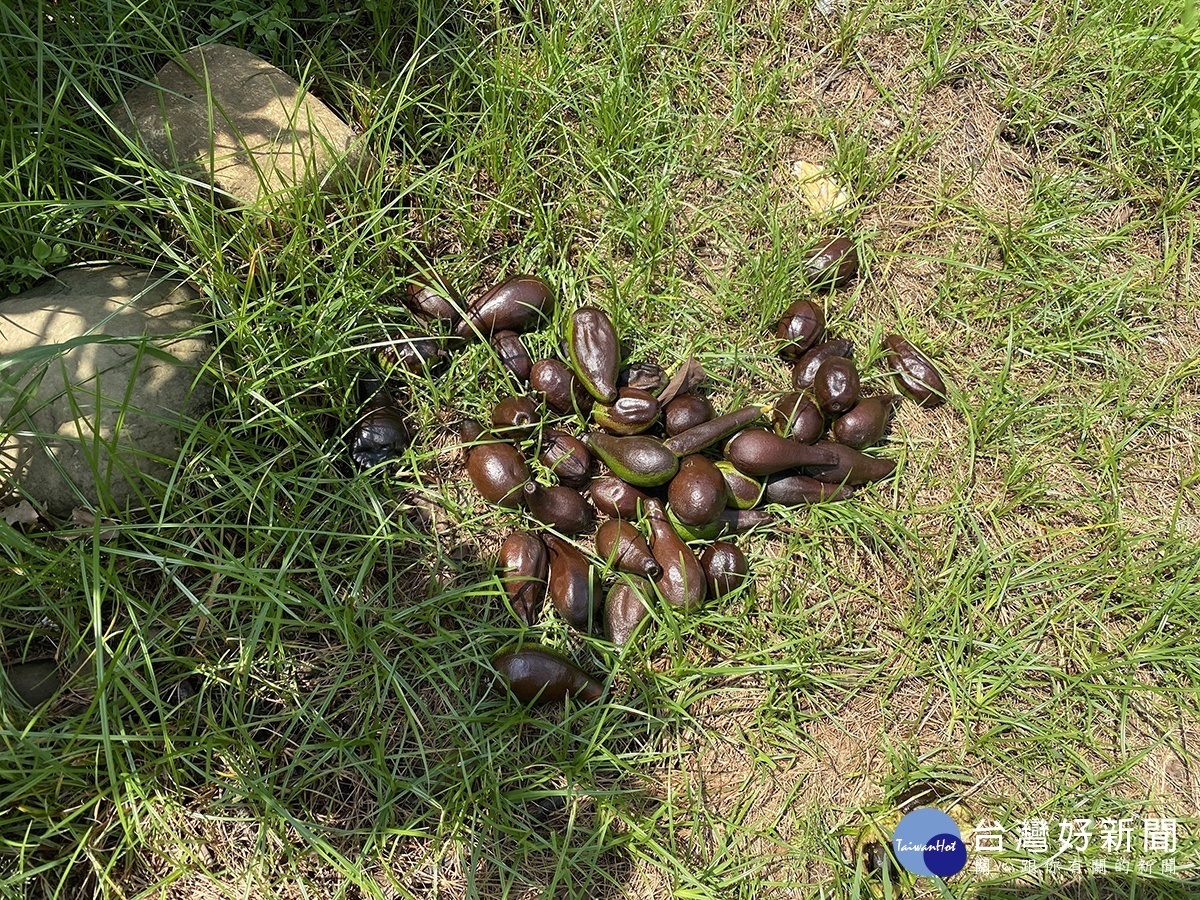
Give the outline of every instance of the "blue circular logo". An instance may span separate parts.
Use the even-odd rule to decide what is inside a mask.
[[[897,825],[893,835],[893,849],[897,860],[907,871],[920,876],[948,878],[962,871],[967,861],[966,847],[956,823],[946,814],[936,809],[926,807],[917,809],[905,815]]]

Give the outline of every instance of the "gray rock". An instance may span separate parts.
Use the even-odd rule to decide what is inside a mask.
[[[319,100],[303,91],[299,84],[276,67],[246,51],[221,44],[211,44],[188,51],[156,73],[155,83],[137,86],[113,111],[114,122],[131,138],[139,139],[161,166],[187,174],[215,187],[236,205],[279,204],[297,187],[315,187],[327,181],[330,188],[341,188],[352,182],[370,161],[353,131]]]
[[[199,416],[212,402],[211,384],[192,388],[199,367],[212,351],[204,337],[176,337],[200,324],[193,305],[198,293],[180,282],[164,280],[144,270],[117,266],[66,270],[24,293],[0,301],[0,495],[19,490],[59,517],[84,504],[115,510],[144,506],[159,494],[143,476],[167,480],[179,451],[180,425]],[[157,348],[176,358],[174,362],[146,350]]]

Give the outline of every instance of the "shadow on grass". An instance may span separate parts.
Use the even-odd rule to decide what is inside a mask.
[[[549,611],[533,632],[516,627],[488,563],[468,545],[451,548],[415,529],[403,489],[380,472],[350,480],[351,490],[391,497],[398,510],[392,531],[353,503],[328,505],[296,491],[307,479],[301,463],[285,496],[260,498],[277,519],[272,525],[223,505],[236,487],[193,498],[193,515],[167,528],[127,527],[109,542],[39,540],[37,557],[24,557],[41,595],[0,615],[0,631],[10,661],[52,658],[75,673],[55,698],[31,711],[4,697],[0,730],[12,751],[0,775],[0,884],[36,897],[85,896],[109,878],[131,894],[188,877],[228,885],[254,871],[268,891],[331,866],[365,897],[388,883],[419,897],[429,870],[446,870],[474,896],[496,896],[523,889],[556,896],[620,897],[632,866],[618,821],[645,808],[647,796],[624,776],[623,759],[649,741],[655,729],[609,705],[525,709],[496,687],[490,656],[511,643],[571,642],[581,664],[603,673],[603,646],[567,634]],[[122,821],[123,815],[157,822],[144,841]],[[301,541],[291,520],[313,522]]]

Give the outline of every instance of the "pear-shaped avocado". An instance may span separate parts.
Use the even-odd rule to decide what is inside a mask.
[[[857,274],[859,266],[858,253],[853,243],[846,236],[839,236],[825,242],[809,254],[804,264],[804,276],[811,288],[819,290],[831,290],[845,287]]]
[[[411,432],[407,421],[400,410],[390,405],[382,405],[368,412],[355,426],[350,435],[350,447],[351,457],[360,468],[367,468],[400,456],[411,440]]]
[[[553,535],[545,535],[543,539],[549,551],[550,556],[548,593],[557,611],[572,627],[585,633],[590,633],[594,624],[598,622],[599,606],[602,595],[602,585],[599,574],[583,554],[568,542]]]
[[[795,302],[785,310],[778,323],[776,333],[778,344],[778,352],[786,359],[798,359],[815,343],[820,340],[825,328],[825,318],[823,310],[810,300],[804,299]]]
[[[769,407],[748,406],[734,412],[706,421],[667,439],[663,444],[666,448],[681,458],[700,452],[748,426],[769,410]]]
[[[648,522],[651,530],[651,551],[664,572],[655,582],[663,597],[672,605],[690,610],[698,608],[704,601],[707,591],[707,584],[703,569],[694,553],[675,531],[661,502],[652,498],[645,503]]]
[[[597,556],[620,571],[642,576],[653,580],[661,576],[662,568],[654,558],[646,541],[634,526],[626,521],[614,518],[601,525],[596,534]]]
[[[815,479],[829,484],[855,486],[881,480],[891,475],[896,467],[896,461],[869,456],[853,448],[834,443],[822,442],[812,446],[830,453],[836,457],[836,462],[830,465],[810,466],[808,472]]]
[[[898,395],[893,394],[862,399],[851,409],[835,420],[831,430],[834,437],[839,443],[860,450],[879,442],[886,432],[894,410],[902,398]]]
[[[531,275],[518,275],[493,288],[471,305],[466,316],[456,327],[456,334],[462,338],[468,338],[480,333],[487,340],[500,331],[524,332],[534,329],[553,311],[554,301],[549,285],[539,277]]]
[[[780,471],[807,466],[836,465],[838,457],[824,445],[805,445],[781,437],[763,429],[748,429],[736,435],[727,443],[726,456],[742,473],[756,477],[770,475]]]
[[[643,578],[627,575],[616,582],[609,591],[605,601],[604,612],[604,627],[607,638],[619,647],[625,646],[634,635],[639,625],[649,614],[647,603],[653,592],[651,584]]]
[[[529,648],[499,654],[493,660],[493,665],[504,679],[513,695],[522,703],[546,703],[562,700],[569,695],[591,703],[603,696],[603,685],[560,654],[541,648]]]
[[[507,537],[498,554],[497,565],[501,572],[501,582],[515,612],[526,625],[533,625],[546,596],[549,558],[547,549],[541,538],[529,532],[514,531]]]
[[[668,501],[671,509],[679,520],[688,526],[702,526],[715,520],[726,507],[728,500],[728,492],[724,476],[714,464],[703,456],[694,454],[681,460],[679,471],[668,486]]]
[[[749,509],[743,510],[727,508],[717,519],[715,523],[717,536],[741,534],[760,527],[772,527],[778,524],[776,517],[767,511],[760,509]]]
[[[796,506],[813,503],[841,500],[847,498],[853,490],[843,484],[828,484],[807,475],[794,473],[770,476],[767,480],[764,494],[766,502],[780,504],[786,506]]]
[[[676,474],[679,464],[678,458],[657,439],[643,435],[624,437],[611,436],[600,432],[590,432],[585,439],[589,448],[617,477],[630,484],[640,487],[652,487],[667,483]]]
[[[528,436],[540,421],[538,406],[530,396],[508,396],[492,409],[491,422],[498,432],[506,436],[516,438]]]
[[[484,434],[484,429],[482,425],[478,420],[467,418],[460,423],[459,430],[459,439],[462,444],[472,444],[480,440]]]
[[[458,292],[438,273],[432,270],[414,267],[411,271],[404,302],[411,309],[426,318],[444,321],[453,327],[461,321],[462,302]]]
[[[401,331],[390,337],[389,342],[380,349],[379,354],[382,363],[387,367],[399,368],[411,374],[420,375],[434,371],[446,361],[448,354],[441,342],[433,338],[416,336]]]
[[[782,395],[774,404],[771,419],[775,432],[779,435],[800,443],[813,443],[820,437],[825,427],[825,417],[814,398],[808,393],[796,391]]]
[[[603,404],[613,404],[617,398],[617,380],[620,364],[620,346],[612,322],[603,310],[588,306],[576,310],[570,317],[567,328],[567,344],[572,368],[583,385],[596,400]]]
[[[521,382],[528,382],[532,368],[532,362],[519,334],[511,331],[500,331],[492,337],[491,343],[494,350],[503,367]]]

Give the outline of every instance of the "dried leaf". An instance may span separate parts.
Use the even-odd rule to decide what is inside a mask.
[[[10,526],[23,525],[32,525],[38,522],[39,517],[37,512],[28,501],[22,500],[15,505],[3,508],[0,512],[4,519]]]
[[[851,198],[848,194],[824,169],[806,161],[800,160],[793,163],[792,168],[793,173],[800,182],[800,189],[812,212],[817,216],[836,211],[849,203]]]
[[[94,529],[96,522],[95,514],[83,508],[73,508],[69,520],[74,524],[85,530],[78,533],[66,535],[69,539],[81,536],[85,533],[90,532]],[[101,524],[112,528],[101,531],[98,536],[100,541],[106,543],[112,541],[118,533],[116,520],[107,519],[100,519]]]
[[[660,406],[664,406],[677,396],[689,392],[706,378],[706,374],[700,363],[694,357],[690,357],[674,375],[657,398]]]

